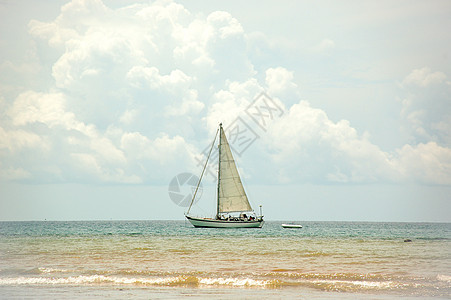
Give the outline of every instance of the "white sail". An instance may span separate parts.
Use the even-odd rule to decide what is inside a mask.
[[[252,210],[240,179],[240,178],[227,140],[221,125],[220,130],[219,169],[218,192],[218,213],[240,212],[247,211],[252,211]]]

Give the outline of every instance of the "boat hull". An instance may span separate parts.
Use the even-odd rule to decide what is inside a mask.
[[[236,221],[220,220],[208,218],[199,218],[187,216],[186,217],[194,227],[203,228],[261,228],[265,222],[263,220],[243,221]]]
[[[289,228],[298,229],[302,228],[302,225],[292,224],[282,224],[282,227],[285,228]]]

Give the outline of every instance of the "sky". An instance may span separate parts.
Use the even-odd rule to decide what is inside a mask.
[[[59,1],[3,0],[0,4],[0,220],[127,220],[182,219],[186,208],[170,195],[189,195],[193,188],[190,184],[173,185],[184,173],[199,175],[219,123],[224,124],[248,196],[255,210],[261,204],[266,220],[436,222],[451,222],[451,34],[451,1],[306,1],[187,1],[87,0]],[[199,214],[214,215],[216,166],[212,163],[207,169],[196,208]]]

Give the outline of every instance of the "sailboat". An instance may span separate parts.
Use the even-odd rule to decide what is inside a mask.
[[[196,227],[223,228],[261,228],[264,223],[260,205],[260,215],[258,216],[251,207],[243,186],[228,142],[221,123],[220,123],[201,174],[190,205],[185,215],[192,225]],[[206,167],[218,134],[219,131],[218,181],[217,184],[217,197],[216,214],[214,218],[200,217],[195,217],[190,215],[190,211],[193,204]]]

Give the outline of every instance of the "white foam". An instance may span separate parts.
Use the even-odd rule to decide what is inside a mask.
[[[133,285],[158,285],[197,284],[209,286],[237,286],[262,287],[268,284],[270,281],[245,278],[200,278],[188,276],[177,276],[152,278],[138,277],[121,277],[98,275],[93,275],[87,276],[82,275],[78,276],[64,277],[59,278],[51,277],[24,277],[0,278],[0,285],[72,285],[95,284],[110,284]],[[43,272],[51,273],[54,270],[47,270]]]
[[[438,275],[437,276],[437,280],[441,281],[450,282],[451,284],[451,276],[446,275],[442,275],[440,274]]]
[[[110,281],[105,276],[99,275],[93,275],[91,276],[82,276],[59,278],[35,277],[26,277],[4,278],[0,278],[0,285],[18,285],[39,284],[48,284],[52,285],[63,284],[81,284],[86,283],[105,282]]]
[[[382,282],[364,281],[351,281],[350,283],[354,284],[352,285],[361,286],[367,288],[390,288],[392,285],[393,287],[393,282]]]
[[[393,282],[389,281],[385,282],[371,281],[354,281],[332,280],[314,280],[313,283],[324,284],[331,284],[337,287],[350,286],[350,285],[354,286],[358,286],[362,288],[373,289],[386,289],[391,287],[394,285]]]
[[[96,275],[86,276],[80,275],[82,276],[76,276],[59,278],[37,277],[26,277],[4,278],[0,278],[0,285],[24,285],[43,284],[47,285],[70,284],[90,284],[99,283],[122,284],[142,284],[157,285],[168,284],[176,282],[180,282],[182,279],[179,277],[155,278],[140,278],[118,277],[109,277],[102,275]]]
[[[42,273],[66,273],[71,271],[65,269],[61,269],[47,268],[41,267],[37,269]]]
[[[241,278],[243,279],[236,278],[204,278],[200,280],[199,281],[200,284],[209,285],[218,285],[239,286],[266,286],[269,282],[270,281],[262,280],[256,280],[248,278]]]

